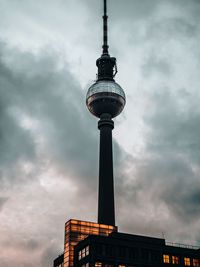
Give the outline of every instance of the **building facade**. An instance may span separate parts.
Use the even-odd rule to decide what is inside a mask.
[[[178,244],[166,243],[165,239],[122,233],[118,232],[117,227],[113,226],[71,219],[65,225],[65,230],[64,253],[58,256],[54,261],[54,267],[133,267],[200,267],[200,249],[197,247]]]
[[[114,232],[107,236],[93,236],[92,234],[75,246],[74,261],[76,267],[157,267],[165,266],[172,267],[189,266],[200,267],[200,250],[197,248],[181,245],[177,246],[166,244],[164,239],[121,233]],[[82,253],[86,248],[88,252],[87,255]]]

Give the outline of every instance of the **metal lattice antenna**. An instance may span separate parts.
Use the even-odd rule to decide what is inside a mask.
[[[108,52],[109,45],[108,47],[108,23],[107,8],[107,0],[104,0],[104,8],[103,23],[103,47],[102,45],[103,51],[103,55],[106,55],[110,54]]]

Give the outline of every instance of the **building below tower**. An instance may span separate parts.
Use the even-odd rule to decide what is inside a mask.
[[[111,233],[113,232],[117,232],[117,227],[108,225],[100,224],[92,222],[81,221],[79,220],[71,219],[65,223],[65,230],[64,249],[64,253],[58,256],[54,261],[54,267],[73,267],[74,265],[74,249],[76,245],[90,235],[107,236]],[[85,249],[85,255],[88,255],[89,251]]]
[[[54,267],[115,267],[185,267],[200,267],[200,249],[197,247],[178,244],[170,244],[165,242],[165,239],[129,234],[121,233],[117,232],[117,227],[78,220],[69,220],[65,225],[65,236],[64,253],[62,254],[54,260]]]

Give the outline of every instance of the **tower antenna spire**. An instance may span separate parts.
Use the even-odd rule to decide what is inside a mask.
[[[107,7],[107,0],[103,0],[104,2],[104,8],[103,23],[103,47],[102,45],[103,51],[103,55],[107,55],[109,54],[108,51],[109,46],[108,45],[108,22]]]

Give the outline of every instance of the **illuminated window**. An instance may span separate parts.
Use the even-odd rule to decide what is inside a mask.
[[[164,254],[163,257],[163,262],[166,263],[170,263],[170,259],[169,255]]]
[[[102,267],[102,263],[100,262],[96,262],[95,265],[95,267]]]
[[[89,263],[85,263],[87,264],[83,264],[82,267],[89,267]]]
[[[124,265],[119,265],[119,267],[127,267]]]
[[[78,255],[78,259],[80,260],[88,255],[89,255],[89,246],[86,246],[86,247],[79,251]]]
[[[190,260],[190,258],[186,257],[184,257],[184,265],[186,266],[190,266],[191,265]]]
[[[78,259],[81,260],[82,256],[82,251],[79,251],[78,255]]]
[[[198,259],[193,259],[193,266],[196,267],[200,267],[200,260]]]
[[[172,256],[172,264],[179,264],[179,257],[177,256]]]
[[[88,245],[85,249],[85,252],[86,256],[89,255],[89,247]]]

